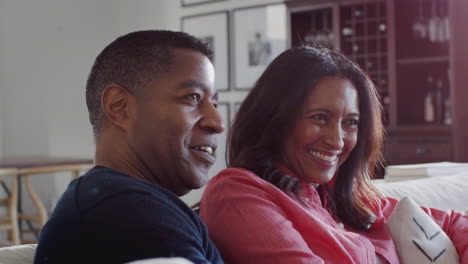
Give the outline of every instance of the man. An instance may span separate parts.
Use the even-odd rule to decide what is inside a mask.
[[[179,32],[151,30],[131,33],[120,37],[106,47],[97,57],[87,82],[86,93],[87,104],[96,142],[95,167],[86,174],[70,183],[40,235],[34,263],[99,263],[122,263],[138,259],[161,257],[183,257],[195,263],[222,263],[219,253],[208,237],[206,229],[200,218],[177,197],[206,184],[208,180],[208,170],[215,161],[216,135],[224,130],[222,120],[217,110],[217,95],[214,85],[214,70],[211,62],[212,54],[208,47],[192,36]]]

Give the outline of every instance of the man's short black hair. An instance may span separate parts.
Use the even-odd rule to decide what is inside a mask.
[[[178,32],[162,30],[147,30],[134,32],[121,36],[108,45],[97,57],[95,61],[87,81],[86,90],[86,101],[89,113],[90,121],[92,125],[95,136],[98,136],[101,129],[104,118],[104,114],[101,105],[101,97],[103,89],[110,84],[116,84],[124,87],[132,93],[134,93],[156,79],[160,74],[168,71],[173,60],[172,49],[188,49],[200,52],[206,56],[212,61],[213,54],[210,48],[200,40],[195,37],[183,32]]]

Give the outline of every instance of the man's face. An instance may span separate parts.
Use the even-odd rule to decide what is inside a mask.
[[[192,189],[196,189],[205,185],[208,180],[208,172],[215,160],[214,152],[216,148],[216,135],[224,130],[222,119],[217,110],[217,94],[214,85],[214,70],[213,66],[207,57],[200,53],[185,49],[172,49],[173,61],[169,70],[161,75],[136,95],[136,108],[133,125],[129,132],[129,143],[139,162],[142,170],[153,174],[146,177],[178,195],[183,195]]]

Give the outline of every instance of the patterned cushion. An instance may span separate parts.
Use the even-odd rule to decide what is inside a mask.
[[[434,222],[432,218],[428,215],[408,197],[404,197],[398,204],[387,222],[388,227],[395,244],[400,260],[401,264],[422,264],[434,262],[448,264],[459,264],[459,257],[450,239],[438,225]]]

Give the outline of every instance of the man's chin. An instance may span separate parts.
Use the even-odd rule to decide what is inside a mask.
[[[208,172],[208,171],[205,167],[201,168],[197,168],[194,170],[190,171],[186,171],[185,175],[183,176],[186,176],[180,180],[182,180],[181,184],[183,185],[179,187],[176,193],[179,197],[188,193],[192,190],[196,190],[201,188],[205,186],[208,182],[210,178]]]
[[[192,189],[199,189],[203,187],[209,182],[209,178],[208,174],[203,174],[201,175],[197,175],[197,176],[194,180],[193,184]]]
[[[210,178],[210,174],[209,174],[211,166],[212,165],[205,165],[203,166],[198,167],[193,171],[194,175],[193,179],[195,183],[196,182],[199,187],[198,188],[202,187],[207,184]]]

